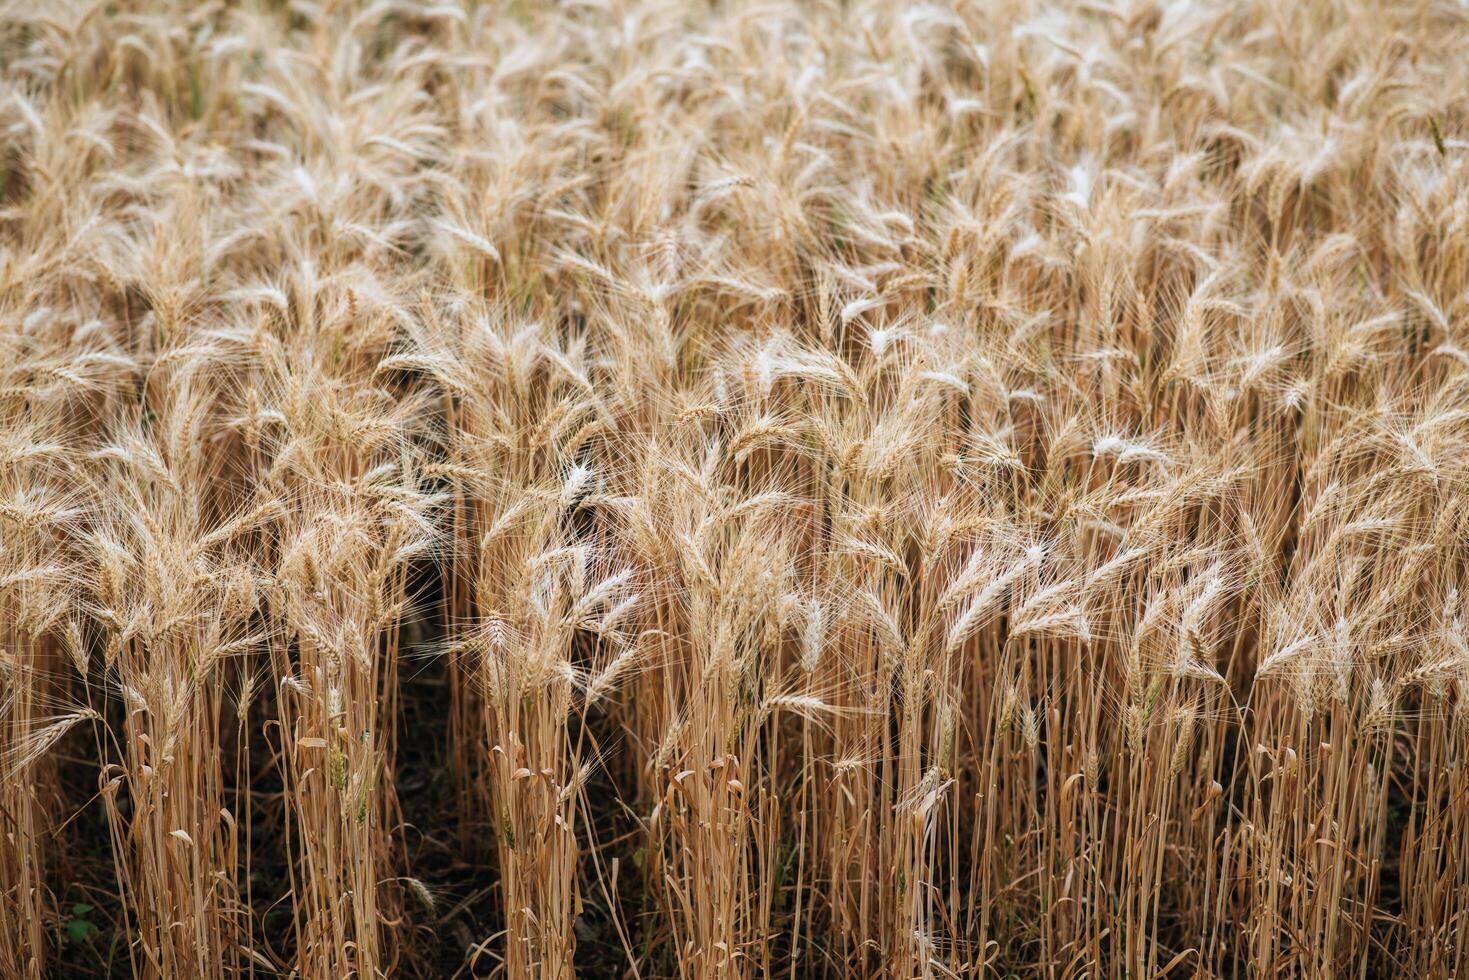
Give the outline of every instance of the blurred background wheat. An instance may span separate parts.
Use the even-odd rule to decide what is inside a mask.
[[[1446,978],[1469,976],[1469,10],[1456,0],[569,1],[11,0],[0,7],[0,977],[589,978]]]

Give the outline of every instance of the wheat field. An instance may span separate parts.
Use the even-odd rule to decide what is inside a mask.
[[[657,979],[1446,978],[1469,976],[1469,10],[1460,0],[566,0],[208,0],[6,0],[0,7],[0,977]]]

